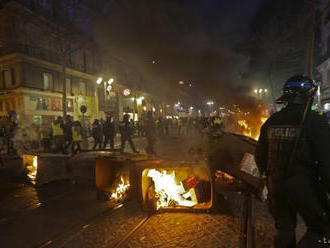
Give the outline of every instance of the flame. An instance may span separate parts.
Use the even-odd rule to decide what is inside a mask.
[[[258,140],[260,135],[260,130],[261,126],[265,123],[268,118],[269,117],[262,117],[258,120],[248,124],[248,121],[244,119],[243,120],[239,120],[237,121],[238,125],[242,128],[242,134],[256,140]]]
[[[247,123],[247,121],[245,120],[239,120],[238,123],[243,129],[242,132],[243,135],[250,137],[252,137],[252,134],[251,129]]]
[[[183,194],[186,194],[181,181],[179,186],[176,182],[175,170],[168,174],[166,170],[160,171],[154,169],[150,169],[148,173],[148,177],[151,177],[154,182],[155,186],[155,191],[157,199],[156,206],[157,210],[160,208],[165,208],[173,205],[176,206],[180,206],[191,207],[197,204],[196,202],[189,200],[184,199]]]
[[[34,155],[32,163],[27,165],[27,167],[26,168],[28,172],[27,171],[27,176],[30,178],[32,183],[35,184],[36,182],[37,173],[38,165],[38,158],[39,157],[35,156]]]
[[[117,187],[115,191],[111,194],[111,198],[115,199],[116,200],[123,199],[126,193],[130,186],[130,184],[129,183],[125,183],[123,178],[121,175],[120,182]]]

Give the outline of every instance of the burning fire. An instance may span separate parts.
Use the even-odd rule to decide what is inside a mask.
[[[122,176],[120,178],[120,182],[115,190],[111,195],[111,198],[116,200],[120,200],[124,198],[128,189],[129,189],[130,185],[129,183],[125,183],[125,182]]]
[[[260,130],[261,126],[265,123],[268,118],[266,117],[261,117],[260,119],[251,123],[244,119],[242,120],[238,120],[238,124],[241,128],[242,129],[241,132],[242,134],[256,140],[258,140],[260,135]]]
[[[168,174],[166,170],[164,170],[161,172],[152,168],[148,173],[148,177],[152,178],[155,186],[155,192],[157,200],[156,205],[157,210],[160,208],[164,208],[173,206],[177,206],[192,207],[198,203],[196,201],[184,199],[190,197],[190,192],[186,192],[181,181],[179,185],[176,182],[175,170]]]
[[[26,167],[27,171],[27,175],[31,180],[31,181],[34,185],[36,182],[37,173],[38,165],[38,158],[37,156],[33,156],[33,158],[32,163],[28,163]]]

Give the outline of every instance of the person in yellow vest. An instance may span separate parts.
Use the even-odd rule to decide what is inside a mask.
[[[56,150],[54,151],[58,153],[60,152],[65,153],[65,143],[63,127],[63,120],[61,116],[58,116],[56,120],[51,124],[52,130],[53,139],[55,144]]]
[[[76,121],[72,123],[72,154],[76,154],[77,152],[81,152],[80,143],[82,140],[82,136],[81,123],[78,121]],[[75,149],[75,146],[77,146],[77,149]]]
[[[213,126],[216,128],[222,128],[223,122],[221,118],[219,117],[215,117],[213,121]]]

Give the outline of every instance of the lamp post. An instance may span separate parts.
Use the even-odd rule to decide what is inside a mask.
[[[208,115],[210,115],[213,109],[214,102],[212,101],[208,101],[206,104],[209,106],[210,110],[210,114]]]
[[[102,78],[104,77],[98,77],[96,81],[96,84],[100,87],[102,87],[102,83],[104,87],[104,98],[107,91],[110,95],[110,91],[111,92],[113,88],[112,83],[113,85],[114,80],[113,78],[109,78],[107,81]],[[97,91],[96,89],[96,95],[98,102],[99,100],[98,89]]]

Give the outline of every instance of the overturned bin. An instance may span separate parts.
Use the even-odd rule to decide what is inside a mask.
[[[135,176],[132,180],[132,182],[142,203],[143,208],[148,211],[168,211],[207,210],[211,209],[213,202],[213,190],[210,171],[205,164],[200,164],[177,161],[164,160],[158,159],[160,160],[149,160],[136,163],[134,168],[134,172],[132,172]]]
[[[105,153],[99,154],[96,159],[95,174],[95,183],[97,190],[97,195],[98,199],[105,200],[123,201],[128,195],[133,195],[134,191],[134,187],[132,182],[134,177],[132,173],[132,169],[135,163],[150,160],[149,156],[145,155],[125,153],[114,152],[110,153]]]
[[[205,147],[206,149],[205,154],[210,168],[215,179],[214,182],[215,191],[219,193],[227,191],[231,191],[242,192],[243,199],[242,206],[242,228],[241,247],[255,247],[254,234],[253,203],[253,194],[260,196],[265,186],[254,159],[254,154],[257,142],[245,136],[229,133],[223,133],[216,137],[210,137]]]
[[[264,188],[264,184],[261,178],[254,159],[254,154],[256,146],[256,141],[245,136],[229,133],[224,133],[220,136],[210,138],[205,146],[205,154],[210,168],[213,174],[224,188],[230,189],[230,185],[233,181],[233,191],[237,190],[235,183],[239,182],[240,186],[245,188],[248,187],[260,191]],[[229,174],[229,178],[225,176]]]
[[[32,184],[40,185],[55,181],[68,179],[67,169],[66,167],[66,163],[69,157],[67,155],[57,154],[49,154],[46,153],[42,154],[23,154],[22,157],[23,165],[26,175]]]

